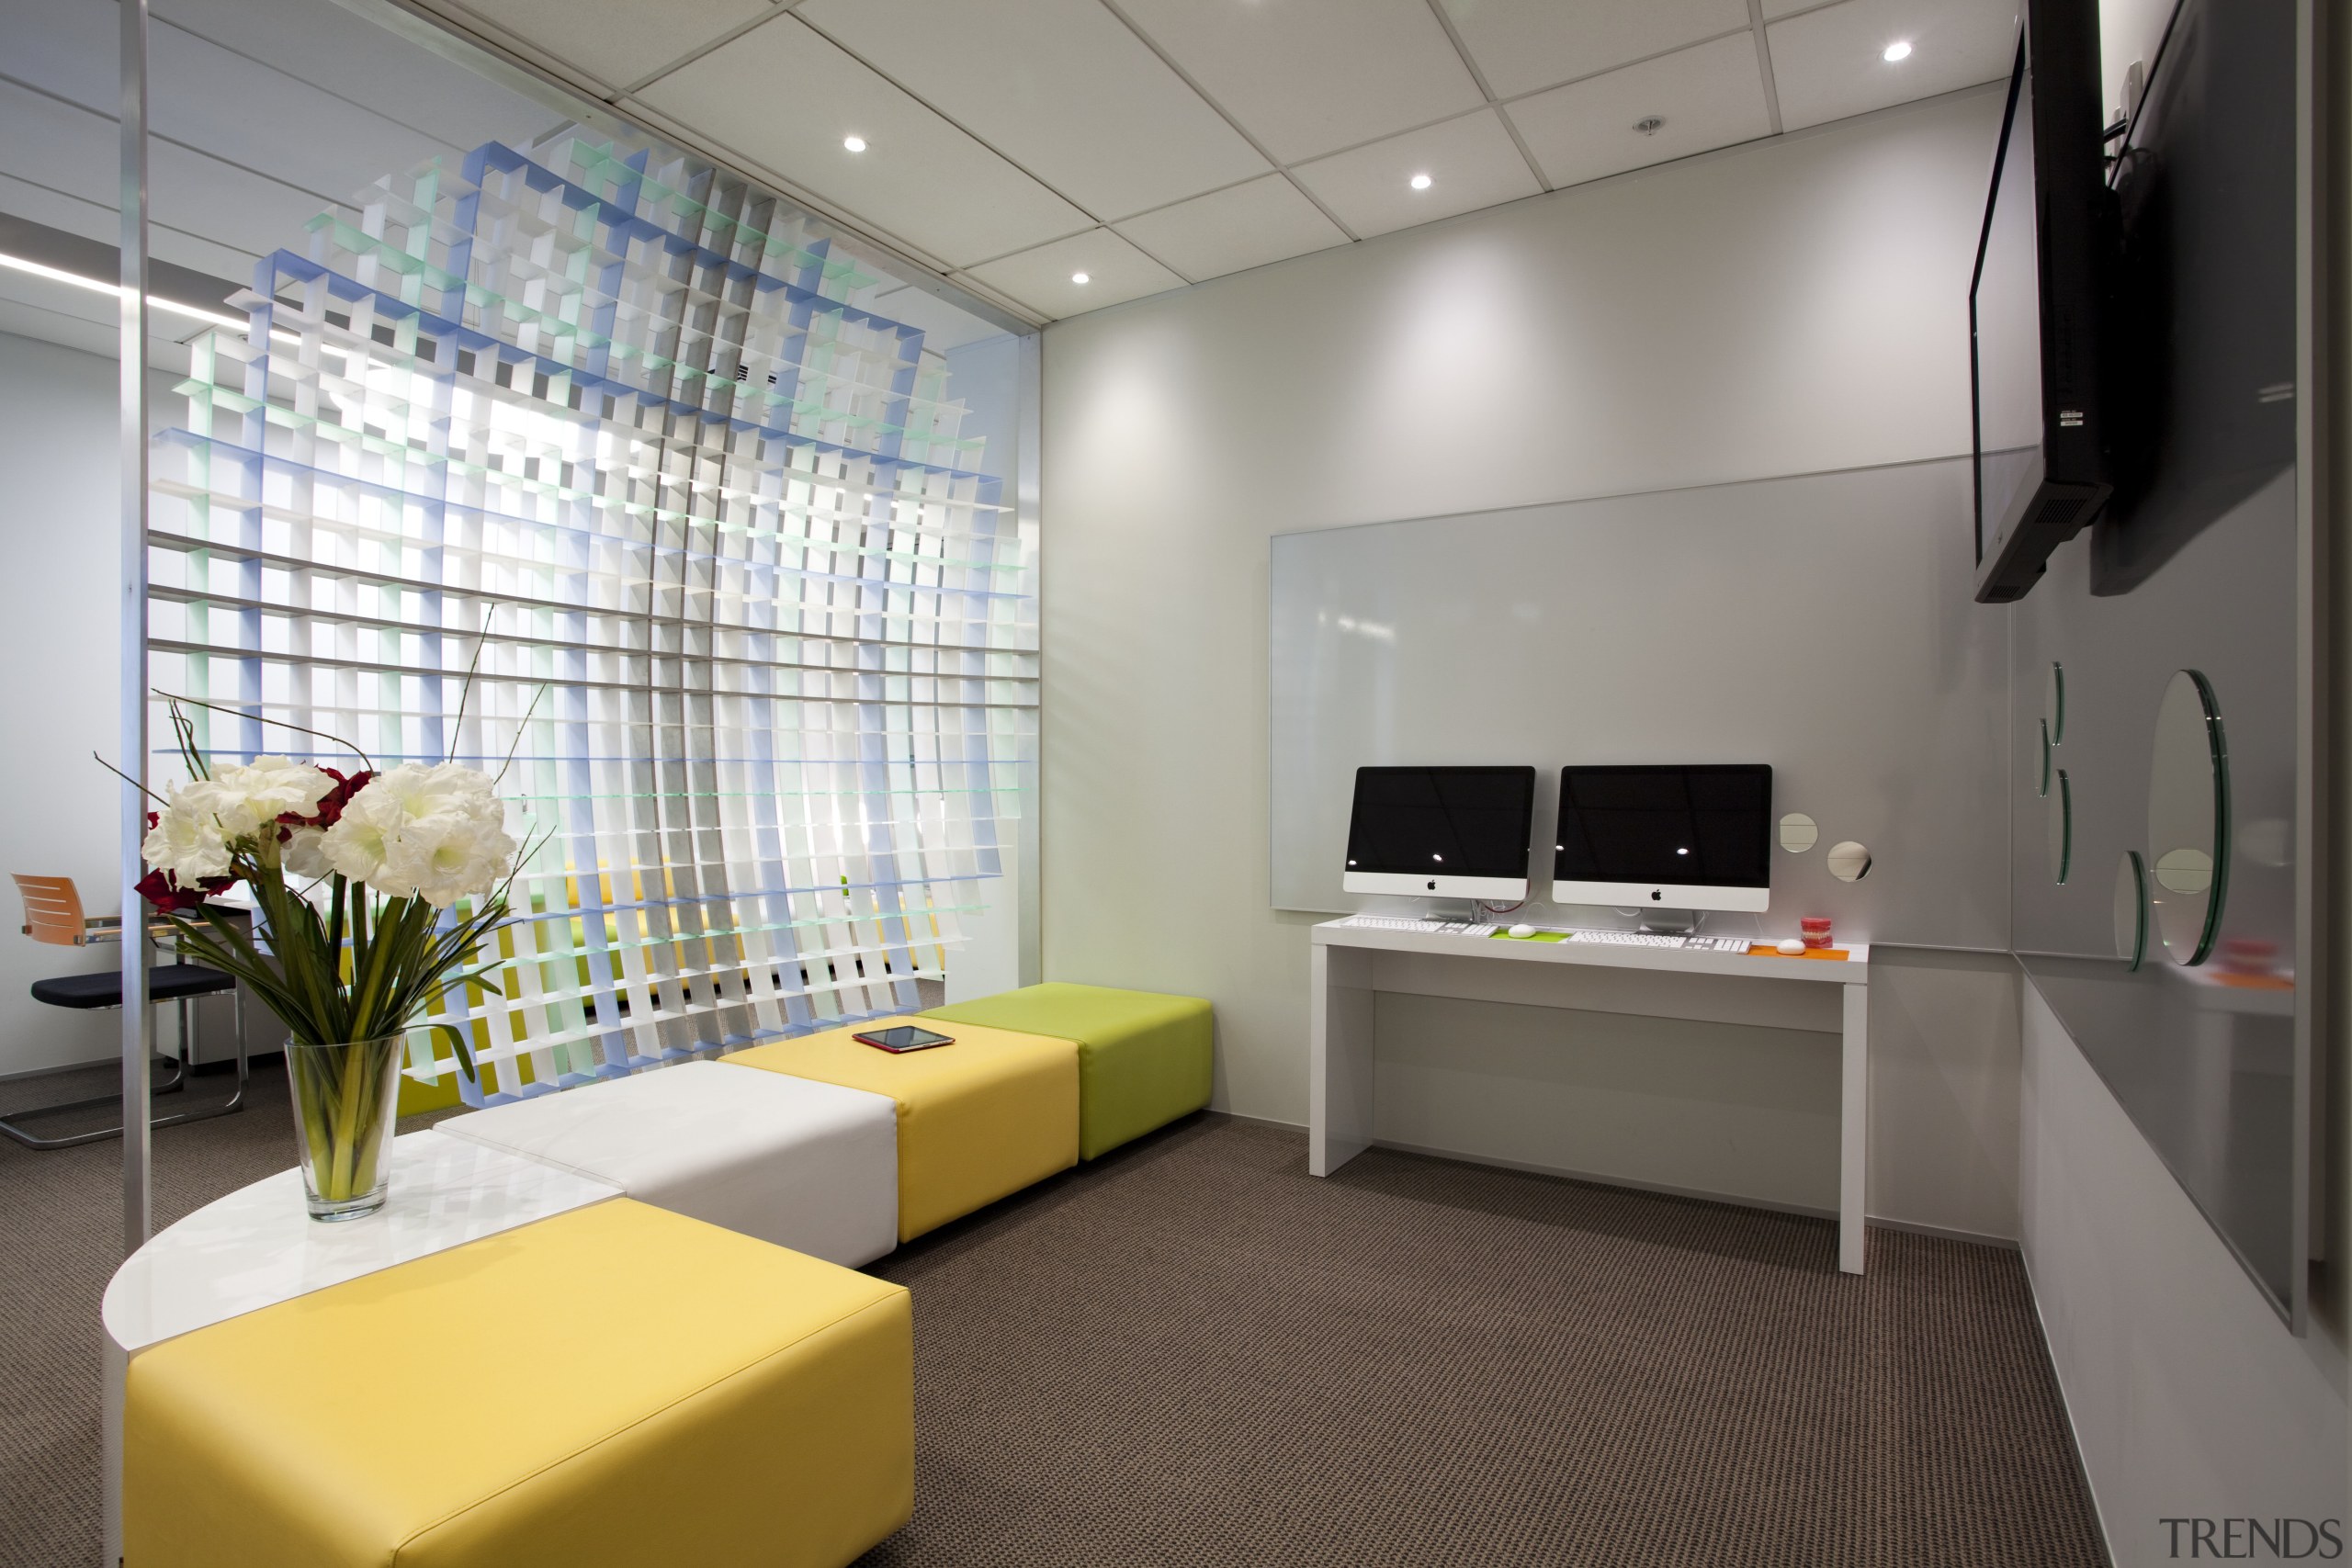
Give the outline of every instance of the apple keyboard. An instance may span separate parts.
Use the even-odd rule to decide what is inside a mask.
[[[1751,944],[1747,939],[1738,938],[1608,931],[1577,930],[1569,933],[1567,941],[1628,946],[1679,949],[1690,951],[1747,953]]]
[[[1745,954],[1749,951],[1750,939],[1736,937],[1667,934],[1616,931],[1575,930],[1561,933],[1566,942]],[[1343,922],[1351,928],[1484,938],[1492,936],[1498,928],[1494,923],[1476,923],[1410,917],[1356,915]]]
[[[1357,915],[1343,922],[1351,928],[1406,931],[1431,934],[1452,934],[1476,937],[1490,936],[1497,928],[1491,923],[1474,923],[1401,917]]]

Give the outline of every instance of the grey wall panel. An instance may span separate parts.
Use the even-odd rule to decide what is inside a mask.
[[[1557,770],[1567,762],[1767,761],[1775,768],[1775,811],[1804,810],[1819,822],[1820,842],[1804,856],[1774,851],[1772,910],[1763,917],[1713,916],[1710,929],[1792,931],[1798,914],[1831,914],[1845,938],[1987,950],[2007,947],[2007,650],[2004,612],[1972,603],[1967,464],[1948,460],[1274,536],[1271,542],[1271,899],[1276,908],[1345,912],[1370,903],[1340,888],[1353,769],[1372,763],[1532,763],[1539,768],[1534,880],[1547,891]],[[1865,842],[1875,859],[1868,878],[1849,886],[1827,874],[1825,851],[1842,839]]]

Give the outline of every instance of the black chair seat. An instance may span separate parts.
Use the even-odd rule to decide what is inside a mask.
[[[33,998],[51,1005],[85,1010],[118,1008],[121,1001],[120,974],[117,970],[37,980],[29,989]],[[231,975],[195,964],[176,964],[154,966],[148,971],[150,1001],[164,1002],[233,990],[236,983]]]

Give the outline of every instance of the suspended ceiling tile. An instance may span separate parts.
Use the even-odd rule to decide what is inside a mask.
[[[1510,97],[1748,28],[1750,19],[1746,0],[1442,0],[1458,35],[1498,97]]]
[[[1506,109],[1547,178],[1556,188],[1771,134],[1770,118],[1753,34],[1745,32],[1516,101]],[[1646,135],[1634,127],[1651,117],[1663,122]]]
[[[892,321],[922,330],[924,349],[943,354],[979,342],[1006,335],[1003,330],[921,287],[910,284],[882,288],[865,300],[867,308]]]
[[[1095,230],[971,268],[968,274],[1049,319],[1058,319],[1183,286],[1184,280],[1109,230]],[[1083,273],[1089,281],[1082,285],[1074,281],[1074,275]]]
[[[529,141],[560,122],[559,113],[447,59],[399,39],[379,26],[337,5],[319,5],[313,0],[154,0],[153,20],[193,34],[401,123],[467,149],[490,140]]]
[[[790,16],[779,16],[663,77],[636,96],[679,124],[916,246],[959,266],[1026,248],[1090,226],[1085,214]],[[866,151],[852,153],[842,143],[852,134],[865,139]]]
[[[118,244],[121,225],[119,208],[99,200],[39,186],[0,173],[0,212],[31,220],[109,245]],[[150,215],[150,251],[152,257],[240,282],[250,282],[256,255],[163,225]]]
[[[301,189],[158,139],[150,145],[150,206],[152,221],[256,256],[282,247],[300,247],[306,222],[321,209],[318,198]],[[112,118],[0,80],[0,174],[106,208],[119,201],[119,136]]]
[[[110,360],[119,358],[119,325],[115,299],[0,269],[0,332],[62,344]],[[158,323],[153,315],[150,321],[165,329],[149,333],[149,364],[185,376],[189,361],[183,341],[201,330],[198,323],[166,316]]]
[[[1784,128],[1797,130],[2009,75],[2014,57],[2018,0],[1844,0],[1839,4],[1773,23],[1767,28]],[[1887,47],[1898,41],[1912,46],[1907,58],[1891,63],[1883,57]]]
[[[632,86],[730,30],[776,8],[766,0],[456,0],[451,8],[469,11],[616,89]]]
[[[1536,194],[1542,189],[1493,110],[1484,110],[1303,165],[1294,172],[1308,189],[1358,235],[1369,237]],[[1409,182],[1420,173],[1430,176],[1430,188],[1415,191]]]
[[[1485,100],[1425,0],[1112,0],[1169,54],[1210,96],[1284,164],[1295,163],[1474,108]]]
[[[312,207],[345,199],[390,168],[403,168],[453,148],[436,133],[406,126],[175,26],[150,26],[149,125],[156,135],[309,193]],[[120,100],[115,11],[70,0],[9,0],[26,19],[21,38],[11,37],[8,73],[88,112],[106,126],[103,137],[111,141]],[[279,243],[294,243],[299,229]]]
[[[1270,166],[1238,132],[1098,0],[998,0],[942,6],[932,0],[806,0],[796,14],[1083,209],[1104,220],[1139,212],[1266,172]]]
[[[1271,175],[1135,218],[1117,225],[1117,231],[1173,268],[1196,281],[1234,272],[1347,243],[1347,235],[1282,175]]]

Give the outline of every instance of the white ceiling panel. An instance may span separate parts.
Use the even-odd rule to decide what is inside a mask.
[[[1165,51],[1186,73],[1283,164],[1297,162],[1474,108],[1485,98],[1425,0],[1110,0]]]
[[[636,96],[643,104],[930,254],[960,266],[1024,249],[1089,226],[1084,213],[793,17],[783,15],[672,73]],[[864,152],[846,152],[842,140],[853,133],[867,141]]]
[[[1774,23],[1767,29],[1784,127],[1793,130],[2008,75],[2014,59],[2017,0],[1843,0],[1836,5]],[[1910,43],[1908,57],[1891,63],[1883,57],[1888,45]]]
[[[871,309],[892,321],[922,330],[925,350],[943,354],[976,342],[1003,335],[1001,330],[913,284],[879,290],[867,301]]]
[[[1096,230],[969,269],[969,276],[999,290],[1042,315],[1057,319],[1181,287],[1185,281],[1107,229]],[[1077,284],[1074,276],[1083,273],[1089,281]]]
[[[254,255],[301,242],[305,222],[319,211],[319,201],[300,189],[159,140],[150,147],[151,214],[154,221]],[[113,119],[0,81],[0,174],[100,205],[112,205],[119,190],[119,134]]]
[[[0,288],[0,333],[61,344],[112,361],[118,359],[119,332],[81,315],[65,313],[14,299],[5,288]]]
[[[735,28],[776,9],[764,0],[456,0],[452,7],[472,13],[617,90],[636,85]]]
[[[1744,30],[1736,35],[1514,102],[1506,110],[1553,186],[1564,186],[1771,134],[1770,118],[1753,33]],[[1649,117],[1663,119],[1657,130],[1645,135],[1633,128]]]
[[[1442,0],[1459,37],[1498,97],[1511,97],[1748,28],[1750,19],[1746,0]]]
[[[453,143],[388,118],[174,26],[154,26],[150,32],[150,117],[155,136],[202,149],[227,164],[260,170],[311,195],[313,212],[325,202],[344,200],[382,175],[454,149]],[[20,36],[11,37],[10,72],[114,123],[119,99],[115,11],[80,0],[10,0],[28,20]]]
[[[467,149],[494,138],[513,142],[532,139],[559,123],[561,117],[538,103],[418,48],[396,44],[382,28],[338,5],[320,5],[314,0],[154,0],[153,17],[386,117]]]
[[[1133,219],[1117,225],[1118,231],[1156,257],[1195,281],[1235,272],[1346,243],[1349,237],[1283,175],[1270,175]]]
[[[62,344],[113,361],[119,357],[119,326],[114,298],[0,268],[0,332]],[[190,363],[185,340],[204,330],[199,323],[169,315],[160,316],[164,331],[151,331],[148,340],[150,365],[184,378]]]
[[[805,0],[794,13],[1082,208],[1105,220],[1140,212],[1267,172],[1271,165],[1159,56],[1097,0]]]
[[[1539,193],[1541,186],[1491,108],[1302,165],[1295,174],[1315,195],[1357,234],[1368,237]],[[1410,180],[1425,173],[1432,182],[1424,191],[1411,188]]]
[[[119,244],[120,227],[119,209],[105,202],[31,184],[6,174],[0,174],[0,212],[20,217],[109,245]],[[256,255],[168,227],[150,216],[150,252],[155,258],[233,281],[249,283]]]

